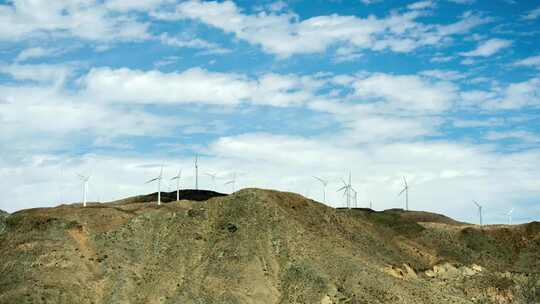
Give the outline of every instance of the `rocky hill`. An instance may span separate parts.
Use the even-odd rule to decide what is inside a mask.
[[[20,211],[6,217],[6,227],[0,235],[0,303],[286,303],[538,303],[540,296],[538,281],[540,269],[540,222],[511,226],[502,225],[481,227],[457,222],[441,215],[397,210],[378,212],[367,209],[333,209],[296,194],[256,189],[246,189],[229,196],[218,195],[204,201],[187,200],[175,201],[158,206],[143,199],[133,198],[108,204],[72,205]]]

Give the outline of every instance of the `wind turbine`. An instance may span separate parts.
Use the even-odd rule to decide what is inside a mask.
[[[172,180],[176,180],[177,182],[176,190],[177,194],[177,201],[179,201],[180,182],[181,178],[182,171],[181,168],[178,172],[178,174],[172,178],[170,179]]]
[[[514,208],[513,208],[507,213],[508,219],[508,225],[512,225],[512,213],[514,212]]]
[[[476,201],[473,201],[476,206],[477,206],[479,214],[479,223],[481,227],[483,226],[482,215],[482,209],[483,209],[481,205]]]
[[[148,181],[145,183],[150,183],[156,181],[158,181],[158,206],[161,205],[161,183],[163,175],[163,166],[162,164],[159,176]]]
[[[328,184],[328,180],[323,179],[315,176],[312,176],[316,179],[323,185],[323,203],[326,203],[326,188]]]
[[[198,154],[196,154],[195,159],[195,189],[198,190]]]
[[[214,190],[218,189],[216,187],[216,181],[217,173],[204,173],[212,179],[213,186]]]
[[[352,190],[351,181],[351,173],[349,170],[349,182],[348,184],[342,179],[344,186],[337,190],[338,192],[343,191],[344,191],[344,195],[346,195],[347,199],[347,208],[350,208],[351,194],[351,188]]]
[[[231,192],[235,192],[236,181],[237,175],[235,171],[233,174],[233,176],[232,180],[228,181],[225,183],[224,184],[224,185],[228,185],[230,184],[232,185],[232,189],[233,191]]]
[[[358,207],[357,192],[354,188],[353,189],[351,185],[351,188],[350,188],[353,193],[354,194],[352,198],[354,199],[354,208],[357,208]],[[352,201],[351,204],[352,206]]]
[[[408,193],[409,187],[405,178],[406,177],[403,177],[404,185],[404,187],[398,195],[399,197],[404,191],[405,193],[405,210],[407,211],[409,210],[408,205]]]
[[[83,207],[86,207],[87,203],[87,196],[88,186],[89,180],[91,176],[90,175],[86,176],[81,174],[78,174],[79,178],[83,181]]]

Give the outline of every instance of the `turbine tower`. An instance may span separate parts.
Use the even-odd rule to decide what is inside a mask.
[[[216,185],[216,181],[217,173],[204,173],[211,178],[214,190],[216,190],[217,189]]]
[[[82,180],[83,184],[83,207],[86,207],[87,203],[87,199],[88,185],[90,177],[90,175],[86,176],[81,174],[78,174],[79,178]]]
[[[409,187],[405,178],[406,177],[403,177],[404,185],[404,187],[398,195],[399,197],[404,191],[405,193],[405,210],[407,211],[409,210],[408,197],[408,193]]]
[[[323,185],[323,203],[326,203],[326,188],[328,184],[328,180],[323,179],[315,176],[312,176],[316,179]]]
[[[195,189],[198,190],[198,154],[196,154],[195,159]]]
[[[351,173],[349,170],[349,180],[348,184],[342,179],[344,186],[337,190],[338,192],[343,191],[344,191],[344,195],[346,196],[346,202],[347,208],[350,208],[351,198],[351,192],[352,188],[351,183]]]
[[[354,208],[357,208],[358,206],[357,192],[351,185],[351,188],[350,188],[353,193],[351,204],[352,205],[353,200],[354,202]]]
[[[170,179],[172,180],[176,180],[177,184],[176,188],[177,196],[177,200],[175,201],[179,201],[179,197],[180,185],[181,175],[182,171],[181,168],[178,172],[178,174],[172,178]]]
[[[512,225],[512,213],[514,212],[514,208],[513,208],[507,213],[508,219],[508,225]]]
[[[479,224],[482,228],[483,225],[482,216],[482,211],[483,207],[476,201],[473,201],[476,206],[477,206],[479,214]]]
[[[159,176],[148,181],[145,183],[150,183],[156,181],[158,182],[158,206],[161,205],[161,183],[163,175],[163,166],[162,164]]]
[[[235,191],[236,181],[237,175],[235,171],[233,174],[233,178],[229,181],[228,181],[223,185],[227,185],[231,184],[232,186],[232,190],[233,194]]]

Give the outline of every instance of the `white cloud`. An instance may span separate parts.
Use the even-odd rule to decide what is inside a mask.
[[[470,13],[464,14],[460,21],[453,24],[443,25],[425,25],[414,21],[423,14],[418,11],[408,11],[401,13],[393,12],[385,18],[380,19],[372,15],[364,18],[336,15],[318,16],[300,21],[299,16],[290,12],[280,14],[272,12],[261,12],[255,15],[244,14],[233,1],[215,2],[206,2],[191,0],[180,3],[174,12],[160,11],[152,15],[165,20],[193,19],[220,29],[228,33],[233,33],[237,38],[262,47],[265,52],[285,57],[295,54],[305,54],[323,52],[333,45],[344,45],[358,49],[371,49],[379,51],[390,49],[395,52],[409,52],[424,45],[434,45],[440,42],[446,36],[465,33],[474,27],[491,20]],[[420,7],[427,5],[423,3],[416,6]]]
[[[435,56],[430,59],[430,62],[438,63],[442,63],[451,61],[456,57],[450,56]]]
[[[72,74],[74,67],[66,64],[64,65],[35,64],[12,64],[10,65],[0,65],[0,73],[8,75],[16,80],[29,80],[42,83],[55,83],[58,85],[62,84],[65,80],[68,77]]]
[[[32,48],[28,48],[21,51],[17,56],[15,60],[19,62],[25,61],[31,59],[41,58],[45,57],[49,57],[57,55],[61,53],[61,51],[57,49],[38,47],[34,47]]]
[[[512,41],[508,40],[493,38],[495,39],[490,39],[479,44],[476,49],[471,51],[467,52],[460,53],[461,56],[470,57],[488,57],[498,52],[503,49],[510,47],[512,45]]]
[[[540,136],[530,132],[526,131],[492,131],[485,134],[485,138],[492,141],[497,141],[502,140],[513,139],[528,143],[540,143]]]
[[[237,105],[244,102],[277,106],[286,106],[305,103],[312,99],[314,92],[322,83],[309,77],[291,75],[265,74],[256,79],[251,79],[240,74],[211,72],[198,68],[194,68],[178,73],[164,73],[157,71],[143,71],[124,69],[97,68],[92,70],[81,80],[87,94],[95,97],[99,100],[112,102],[141,103],[200,103],[222,105]]]
[[[411,75],[394,75],[378,73],[367,76],[366,78],[361,78],[355,81],[352,86],[354,87],[356,96],[377,102],[381,101],[392,110],[399,110],[407,112],[436,112],[443,111],[449,108],[456,97],[456,87],[449,82],[441,81],[435,81],[417,76]]]
[[[535,108],[540,107],[540,79],[536,77],[522,82],[511,83],[504,86],[495,86],[492,90],[484,91],[480,90],[466,91],[460,93],[460,104],[468,107],[481,108],[487,110],[508,110],[526,108]]]
[[[433,1],[429,0],[425,0],[423,1],[419,1],[408,5],[407,8],[411,10],[420,10],[434,7],[435,5],[435,3]]]
[[[473,90],[460,93],[460,105],[467,107],[482,107],[497,100],[498,96],[496,92],[492,92],[477,90]]]
[[[530,57],[520,60],[515,63],[513,63],[517,66],[524,66],[531,67],[540,68],[540,55],[536,55],[538,56],[534,56]]]
[[[104,4],[107,8],[113,10],[123,12],[134,10],[140,10],[142,11],[154,9],[164,3],[173,2],[170,0],[139,0],[135,1],[115,0],[106,0]]]
[[[522,19],[527,20],[534,20],[540,17],[540,6],[528,12],[523,16],[522,15]]]
[[[452,70],[425,70],[418,73],[421,75],[430,77],[443,80],[452,81],[459,80],[463,79],[467,77],[467,74]]]
[[[182,48],[186,48],[203,49],[210,54],[222,54],[231,52],[231,50],[221,47],[216,44],[199,38],[181,37],[177,37],[171,36],[167,33],[161,33],[160,38],[161,42],[166,45]]]
[[[148,24],[142,23],[127,15],[119,15],[112,12],[103,5],[101,1],[91,0],[58,1],[50,2],[15,0],[6,4],[0,5],[0,40],[19,40],[46,33],[62,36],[67,35],[89,40],[109,41],[118,40],[137,40],[149,38],[147,31]]]
[[[359,1],[366,5],[374,4],[375,3],[379,3],[383,1],[384,0],[361,0]]]
[[[499,103],[495,104],[495,107],[503,109],[513,109],[525,107],[540,107],[540,78],[534,78],[527,81],[516,83],[511,84],[506,87],[502,99]]]
[[[447,1],[453,2],[459,4],[471,4],[475,2],[477,0],[449,0]]]

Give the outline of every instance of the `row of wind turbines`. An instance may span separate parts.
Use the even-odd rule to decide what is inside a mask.
[[[156,177],[147,181],[146,184],[151,183],[157,181],[158,205],[161,205],[161,183],[163,179],[163,164],[160,170],[160,174]],[[177,201],[181,200],[180,199],[181,180],[182,170],[180,169],[177,175],[171,178],[171,180],[176,180],[176,185]],[[198,155],[196,155],[194,164],[195,166],[195,189],[198,190],[199,188],[198,182],[199,176]],[[225,186],[230,185],[232,186],[232,190],[234,193],[236,186],[236,181],[237,175],[234,171],[232,179],[224,183]],[[214,188],[216,187],[216,183],[217,173],[210,173],[208,172],[204,174],[211,178]]]
[[[343,191],[343,194],[346,198],[346,208],[351,208],[354,201],[354,208],[358,208],[357,207],[358,202],[357,197],[358,192],[353,188],[352,183],[351,173],[349,170],[348,182],[345,182],[345,180],[341,179],[343,186],[336,191],[339,192]],[[403,188],[398,194],[400,197],[404,192],[405,196],[405,201],[404,199],[405,206],[404,210],[409,211],[409,190],[410,188],[404,175],[403,177]],[[326,203],[326,189],[329,183],[329,181],[320,177],[312,176],[322,184],[323,188],[323,203]],[[476,205],[478,209],[479,225],[483,227],[483,207],[475,200],[472,201]],[[511,208],[506,214],[508,221],[508,225],[512,225],[512,215],[514,211],[514,208]],[[369,204],[369,208],[372,209],[374,205],[370,199]]]
[[[347,183],[344,179],[341,179],[343,186],[336,191],[338,192],[342,192],[346,199],[346,209],[358,208],[358,191],[352,187],[352,174],[350,170]],[[83,198],[83,207],[87,207],[87,200],[88,186],[91,175],[78,174],[78,175],[82,182]],[[147,181],[146,184],[154,182],[157,182],[157,189],[158,199],[157,204],[161,206],[161,183],[163,179],[163,165],[162,165],[158,176]],[[409,209],[409,191],[410,187],[404,175],[403,177],[403,189],[398,193],[398,197],[405,193],[404,200],[404,208],[407,212]],[[170,179],[172,181],[176,181],[177,202],[180,200],[181,181],[182,175],[182,170],[180,169],[177,174]],[[199,190],[199,167],[198,162],[199,158],[197,154],[194,161],[195,173],[195,189]],[[312,176],[323,185],[323,203],[326,203],[326,189],[330,181],[321,177]],[[472,201],[478,209],[479,225],[483,227],[483,206],[475,200]],[[233,178],[223,184],[224,186],[231,185],[232,189],[234,193],[236,186],[237,175],[235,171],[232,177]],[[217,174],[208,172],[204,174],[211,178],[214,188],[216,188],[216,182]],[[513,207],[506,215],[508,219],[508,224],[512,225],[512,215],[514,211]],[[373,209],[373,203],[370,199],[368,208]]]

